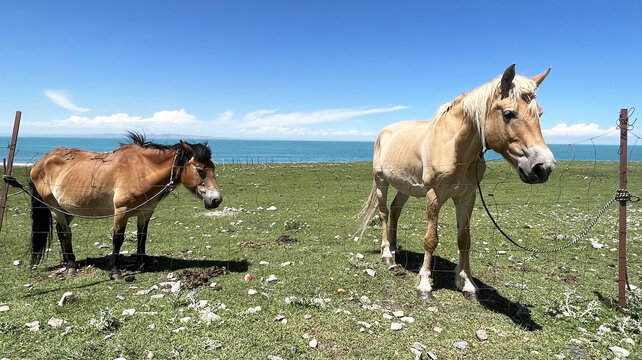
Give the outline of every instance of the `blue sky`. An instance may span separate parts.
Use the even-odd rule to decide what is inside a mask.
[[[637,22],[642,11],[642,2],[484,1],[128,1],[3,1],[0,6],[0,135],[10,135],[15,110],[23,111],[21,135],[121,134],[130,129],[153,134],[199,135],[213,137],[260,139],[357,140],[372,141],[386,124],[413,119],[430,119],[439,105],[500,75],[510,63],[517,63],[517,72],[532,77],[552,65],[552,71],[538,91],[538,102],[543,106],[542,128],[549,143],[572,143],[604,134],[615,125],[620,108],[642,106],[642,33]],[[616,143],[614,131],[596,141]]]

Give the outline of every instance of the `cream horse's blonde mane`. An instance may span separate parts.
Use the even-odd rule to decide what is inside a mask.
[[[501,95],[501,76],[473,90],[458,97],[450,103],[446,103],[440,106],[433,117],[434,124],[436,125],[445,113],[446,113],[454,106],[461,104],[463,109],[464,118],[473,122],[478,130],[482,143],[483,148],[486,149],[486,142],[485,125],[490,106],[494,100]],[[535,100],[537,85],[532,79],[519,75],[515,75],[508,95],[512,100],[517,101],[522,98],[529,103],[529,111],[538,116],[539,108]]]

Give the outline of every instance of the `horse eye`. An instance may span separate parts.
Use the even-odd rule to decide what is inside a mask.
[[[195,169],[198,174],[201,178],[205,178],[206,174],[205,170],[202,168],[195,167]]]
[[[506,122],[508,122],[511,120],[515,119],[517,116],[515,110],[509,109],[503,111],[503,115]]]

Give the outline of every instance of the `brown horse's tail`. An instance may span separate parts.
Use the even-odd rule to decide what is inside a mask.
[[[373,182],[373,186],[370,194],[368,200],[364,204],[359,214],[360,218],[358,228],[356,234],[361,238],[372,220],[377,211],[378,207],[377,187],[375,182]]]
[[[31,194],[31,213],[32,223],[31,246],[31,264],[36,265],[41,261],[52,238],[53,224],[51,212],[38,192],[33,182],[30,179],[29,183],[29,187]]]

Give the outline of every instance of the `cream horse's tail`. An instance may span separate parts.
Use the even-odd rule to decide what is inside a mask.
[[[375,182],[373,181],[372,189],[368,199],[364,204],[359,214],[360,218],[358,228],[356,232],[360,239],[366,230],[369,224],[372,220],[374,216],[377,211],[378,207],[377,187]]]

